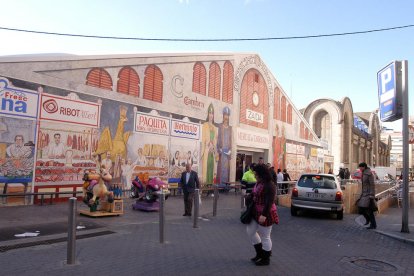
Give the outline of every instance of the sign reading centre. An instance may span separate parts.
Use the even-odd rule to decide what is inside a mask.
[[[379,100],[380,114],[381,121],[385,122],[389,122],[397,120],[402,118],[403,111],[402,104],[402,88],[401,84],[402,82],[401,61],[394,61],[382,69],[377,73],[378,93]]]

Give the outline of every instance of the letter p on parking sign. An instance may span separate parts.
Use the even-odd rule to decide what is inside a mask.
[[[402,77],[401,66],[401,61],[394,61],[382,69],[377,73],[378,91],[380,114],[381,121],[385,122],[389,122],[397,120],[401,118],[403,113],[402,102],[402,92],[401,81]]]

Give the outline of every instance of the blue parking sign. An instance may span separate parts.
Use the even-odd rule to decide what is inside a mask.
[[[401,62],[395,61],[385,67],[377,73],[378,93],[379,101],[380,115],[381,121],[385,122],[389,122],[397,120],[402,118],[401,85]]]

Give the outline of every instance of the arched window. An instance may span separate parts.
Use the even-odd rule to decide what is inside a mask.
[[[153,65],[149,65],[146,69],[145,71],[144,86],[143,98],[149,100],[151,100],[157,102],[162,103],[163,91],[163,76],[161,71],[157,66]]]
[[[87,76],[86,81],[86,85],[97,87],[107,90],[112,90],[113,83],[111,77],[108,72],[104,69],[100,68],[95,68],[91,70],[90,70]]]
[[[223,74],[223,90],[222,101],[231,104],[233,103],[233,92],[234,72],[233,67],[231,63],[232,62],[227,61],[224,63]]]
[[[247,70],[243,77],[240,92],[240,110],[239,117],[240,123],[246,124],[252,126],[261,128],[266,129],[268,128],[269,115],[268,114],[269,107],[269,99],[267,87],[266,83],[263,77],[259,71],[253,68]],[[248,117],[252,110],[259,117]]]
[[[281,120],[282,122],[286,122],[286,100],[285,96],[282,96],[281,101]]]
[[[288,104],[287,113],[287,123],[292,124],[292,108],[291,104]]]
[[[192,91],[199,94],[204,95],[206,95],[206,70],[204,66],[201,62],[198,62],[194,65],[193,70],[193,78]]]
[[[303,139],[304,139],[304,124],[302,121],[300,124],[300,138]]]
[[[274,98],[274,119],[279,120],[280,120],[280,90],[277,86],[275,89]]]
[[[221,75],[221,74],[219,65],[215,62],[212,62],[209,69],[209,79],[208,96],[219,100],[220,98]]]
[[[117,90],[117,92],[125,94],[134,96],[139,97],[139,88],[140,80],[138,75],[135,70],[128,66],[129,67],[123,67],[120,71],[118,75]]]

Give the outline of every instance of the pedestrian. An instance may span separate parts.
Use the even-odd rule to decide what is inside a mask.
[[[277,175],[274,169],[274,166],[271,165],[271,163],[267,163],[267,168],[268,166],[272,179],[272,180],[276,185],[277,181]]]
[[[259,157],[258,162],[259,165],[264,164],[264,158],[263,157]]]
[[[246,190],[246,193],[250,193],[252,189],[256,183],[256,180],[253,168],[256,166],[256,163],[251,163],[249,167],[249,170],[244,173],[241,181],[244,186]]]
[[[345,168],[344,173],[344,179],[349,179],[350,177],[350,172],[348,168]]]
[[[269,265],[272,248],[272,242],[271,238],[272,224],[279,224],[279,219],[276,206],[274,202],[276,191],[275,186],[271,178],[271,174],[265,164],[254,166],[254,170],[257,181],[256,185],[254,187],[252,194],[249,195],[253,201],[255,208],[254,216],[251,222],[247,225],[246,230],[248,236],[254,247],[257,255],[251,259],[258,266]]]
[[[362,191],[360,197],[357,201],[357,205],[359,209],[359,213],[363,215],[366,221],[364,225],[371,225],[366,229],[376,229],[376,223],[373,206],[374,206],[375,194],[375,189],[374,176],[371,170],[364,161],[358,165],[361,172]]]
[[[184,207],[185,211],[183,215],[184,216],[191,216],[192,212],[192,208],[194,197],[195,188],[199,188],[200,187],[199,180],[197,172],[193,171],[191,168],[191,164],[187,163],[186,166],[186,170],[182,173],[180,181],[180,185],[184,194]]]
[[[340,180],[343,180],[345,178],[344,174],[345,172],[344,168],[340,167],[338,177],[339,175]]]
[[[290,175],[288,174],[286,169],[283,169],[283,181],[291,181]]]
[[[328,174],[334,175],[333,174],[332,168],[329,168]]]
[[[277,185],[280,185],[281,191],[282,194],[286,194],[287,192],[287,184],[283,183],[284,181],[283,172],[282,174],[281,169],[278,169],[277,172]]]

